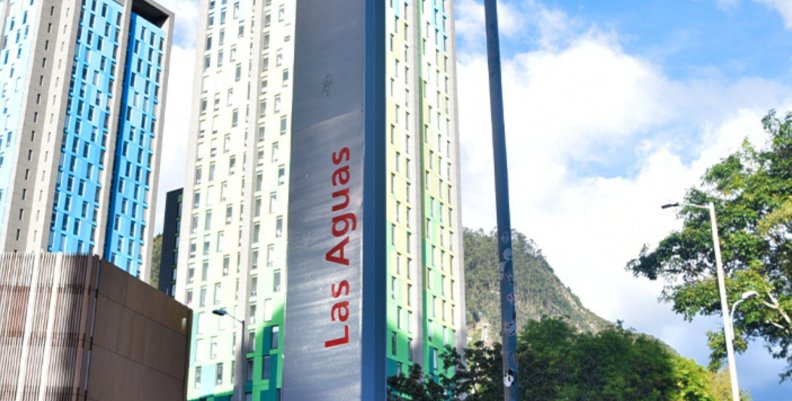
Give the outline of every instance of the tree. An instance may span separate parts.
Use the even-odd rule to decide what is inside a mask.
[[[735,350],[743,352],[752,338],[764,339],[773,357],[787,360],[788,364],[781,379],[792,377],[792,323],[789,316],[792,312],[792,112],[780,117],[772,110],[761,120],[770,140],[765,148],[756,148],[746,140],[741,149],[708,169],[700,186],[690,189],[685,196],[685,203],[702,204],[713,202],[717,213],[729,305],[733,305],[745,291],[756,291],[761,295],[742,304],[735,316]],[[699,209],[684,207],[678,214],[683,220],[683,229],[667,236],[651,252],[645,245],[638,258],[627,263],[627,268],[636,275],[655,280],[661,278],[667,281],[662,297],[673,304],[673,309],[689,320],[698,315],[719,315],[721,311],[715,275],[714,251],[711,240],[709,215]],[[721,366],[725,357],[724,336],[720,330],[708,333],[711,356],[710,368],[714,370]]]
[[[153,238],[152,255],[151,266],[150,285],[155,288],[159,288],[159,278],[161,258],[162,242],[163,237],[162,234],[158,234]]]
[[[716,401],[711,391],[714,375],[692,361],[680,357],[658,340],[617,327],[596,333],[578,332],[568,323],[559,319],[544,319],[540,321],[530,321],[520,333],[516,357],[520,368],[518,379],[521,400],[530,401],[640,400],[645,401]],[[388,379],[390,400],[496,401],[503,399],[501,349],[497,344],[490,347],[478,341],[462,355],[448,347],[443,354],[443,366],[449,368],[446,375],[439,375],[436,381],[423,374],[419,366],[412,366],[409,376],[399,375]]]
[[[444,394],[444,388],[429,376],[424,374],[420,364],[413,364],[410,368],[410,372],[408,376],[404,376],[401,372],[398,375],[388,378],[388,401],[406,400],[419,401],[437,401],[449,399]]]

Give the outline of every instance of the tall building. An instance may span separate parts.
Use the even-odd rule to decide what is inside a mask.
[[[0,0],[0,167],[0,249],[9,252],[33,250],[98,255],[134,275],[148,279],[159,161],[169,54],[173,18],[170,12],[150,0]]]
[[[55,401],[86,400],[97,401],[184,400],[190,328],[192,311],[186,307],[96,256],[55,254],[39,252],[23,253],[0,253],[0,337],[4,343],[0,350],[0,400],[42,400]]]
[[[196,66],[197,72],[177,270],[176,297],[196,310],[188,394],[190,400],[229,400],[234,390],[235,376],[246,375],[243,390],[249,400],[279,400],[283,381],[284,318],[288,227],[310,216],[288,214],[291,170],[309,161],[292,151],[292,91],[298,85],[294,62],[296,26],[294,0],[202,0]],[[459,159],[456,114],[452,0],[389,1],[385,4],[380,48],[384,50],[380,99],[386,112],[379,129],[385,155],[381,178],[384,209],[382,231],[385,269],[382,296],[387,325],[382,353],[387,359],[387,376],[407,371],[409,364],[419,363],[434,375],[444,371],[438,356],[445,345],[464,345],[464,304],[462,262],[462,230],[459,212]],[[319,77],[315,98],[332,97],[334,88],[344,85],[331,75]],[[245,323],[244,330],[230,318],[211,313],[221,307]],[[290,248],[311,239],[290,238]],[[363,16],[348,15],[352,21]]]
[[[170,191],[166,194],[165,216],[164,217],[160,259],[159,284],[159,290],[173,297],[175,293],[176,276],[178,257],[179,231],[181,222],[183,198],[183,188]]]

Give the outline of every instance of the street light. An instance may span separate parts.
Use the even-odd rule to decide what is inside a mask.
[[[236,372],[234,372],[234,399],[238,401],[243,401],[243,384],[247,377],[247,371],[246,373],[247,366],[246,361],[239,363],[237,356],[239,353],[238,351],[234,358],[237,360]],[[242,333],[240,343],[240,348],[241,352],[245,353],[245,328],[246,324],[244,320],[239,319],[227,312],[224,308],[212,310],[212,314],[222,317],[227,316],[233,319],[241,325]]]
[[[711,201],[707,205],[703,205],[675,202],[677,203],[666,204],[661,206],[662,210],[674,207],[684,206],[708,210],[710,217],[712,238],[716,262],[716,269],[722,312],[724,328],[724,332],[731,383],[732,397],[733,401],[740,401],[733,345],[733,339],[734,335],[731,317],[731,313],[729,308],[725,285],[725,281],[720,249],[720,245],[717,228],[717,223],[714,205]]]
[[[751,298],[753,298],[759,296],[758,292],[752,290],[750,291],[744,292],[741,296],[741,298],[733,304],[731,309],[730,316],[730,320],[733,324],[734,319],[734,315],[739,304]]]

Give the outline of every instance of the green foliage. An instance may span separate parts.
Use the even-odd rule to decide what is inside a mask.
[[[519,327],[524,327],[529,320],[538,320],[544,316],[563,317],[577,328],[586,331],[597,331],[609,326],[609,323],[586,309],[579,300],[556,276],[536,245],[523,234],[513,230],[512,243],[514,259],[515,293]],[[485,325],[494,328],[500,326],[500,308],[498,267],[497,232],[486,234],[481,230],[476,231],[465,229],[464,234],[466,302],[468,333],[475,339],[480,339],[482,330]],[[491,337],[497,336],[497,331],[491,330]]]
[[[521,349],[518,357],[521,379],[521,398],[525,400],[634,400],[661,401],[669,400],[676,389],[672,361],[674,356],[659,341],[618,328],[607,329],[598,333],[575,333],[571,326],[560,320],[546,319],[539,322],[530,322],[519,338]]]
[[[557,318],[528,322],[518,338],[517,360],[519,368],[518,380],[521,400],[530,401],[638,400],[647,401],[717,401],[712,392],[713,384],[720,384],[715,375],[692,361],[679,357],[657,340],[616,327],[593,333],[576,331],[570,324]],[[441,376],[438,383],[423,375],[419,367],[413,367],[408,377],[400,375],[388,379],[390,400],[438,400],[497,401],[503,398],[501,347],[497,344],[491,346],[478,342],[465,351],[464,358],[449,347],[444,354],[444,366],[455,366],[453,375]]]
[[[792,377],[792,324],[789,317],[792,312],[792,112],[780,118],[772,110],[762,121],[769,138],[767,149],[757,149],[746,141],[740,150],[711,167],[705,174],[699,187],[690,189],[685,198],[685,203],[702,205],[712,201],[716,208],[724,268],[727,274],[727,290],[730,306],[746,291],[755,290],[761,295],[741,305],[735,316],[735,349],[740,352],[745,350],[751,338],[764,339],[773,357],[787,360],[788,364],[782,378]],[[715,276],[715,267],[709,215],[700,209],[685,207],[678,214],[684,221],[682,231],[672,233],[660,242],[657,248],[651,251],[644,247],[638,258],[629,262],[626,268],[638,276],[644,276],[652,280],[663,278],[669,281],[663,295],[665,300],[673,303],[674,310],[689,320],[698,315],[719,315],[721,311]],[[711,369],[718,369],[725,357],[723,333],[719,331],[707,333],[711,351]]]
[[[436,401],[448,399],[444,395],[444,390],[442,386],[423,373],[421,366],[418,364],[412,364],[408,377],[401,374],[388,378],[388,401],[404,400],[421,401]]]
[[[709,372],[708,381],[708,389],[714,398],[715,401],[728,400],[732,400],[731,389],[731,383],[728,370],[724,369],[717,372]],[[740,395],[741,401],[751,401],[751,396],[747,393],[741,390]]]
[[[155,288],[159,288],[159,277],[161,257],[162,243],[162,234],[157,234],[153,239],[151,269],[150,284]]]

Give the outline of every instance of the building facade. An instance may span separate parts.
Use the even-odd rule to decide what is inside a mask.
[[[0,400],[33,400],[68,401],[79,399],[94,401],[184,400],[191,328],[191,310],[96,256],[37,253],[0,253],[0,336],[4,345],[0,349]]]
[[[183,188],[169,191],[166,195],[165,215],[164,217],[160,259],[159,284],[159,290],[174,298],[175,293],[176,276],[178,257],[179,233],[182,215],[183,193]]]
[[[159,162],[168,65],[173,19],[170,12],[150,0],[0,0],[0,138],[0,249],[9,252],[33,250],[99,255],[132,274],[148,280]]]
[[[229,400],[234,390],[235,376],[244,375],[247,400],[279,400],[282,384],[284,309],[286,294],[288,220],[302,217],[287,214],[291,166],[302,161],[291,153],[292,81],[294,65],[295,2],[288,0],[202,0],[197,52],[196,79],[176,283],[176,298],[195,309],[194,343],[190,358],[188,400]],[[386,123],[380,130],[386,138],[386,173],[381,177],[387,192],[385,235],[387,258],[386,306],[387,310],[387,375],[406,372],[410,364],[419,363],[435,375],[443,372],[438,353],[447,345],[464,346],[464,304],[462,260],[462,233],[459,198],[459,157],[456,115],[452,0],[388,1],[385,13],[385,35],[381,38],[385,53],[385,87]],[[244,334],[232,319],[211,314],[220,307],[247,323]],[[325,83],[329,92],[332,78]]]

